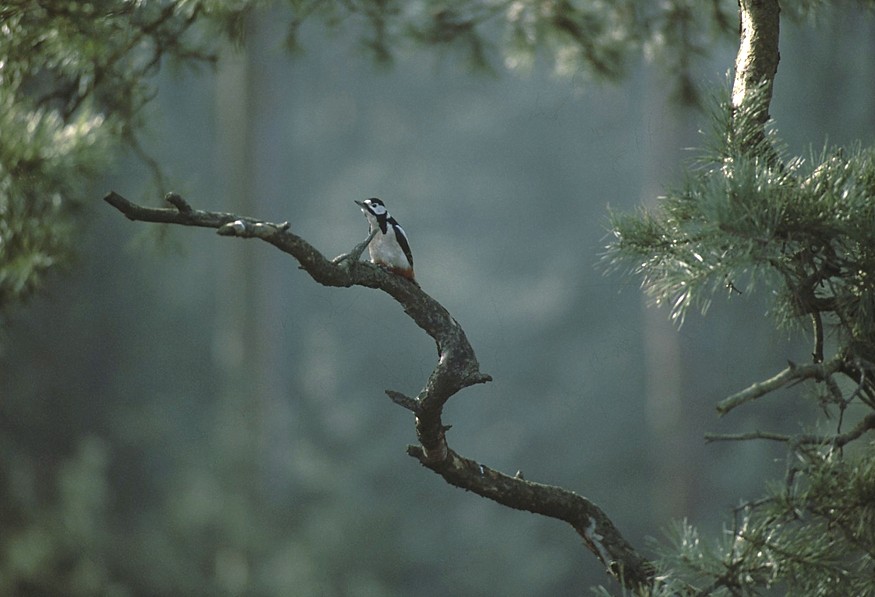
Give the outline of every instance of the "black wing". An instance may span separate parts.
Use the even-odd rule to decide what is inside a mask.
[[[412,254],[406,234],[400,225],[392,218],[390,221],[397,241],[406,256],[412,269],[413,266],[413,259]]]

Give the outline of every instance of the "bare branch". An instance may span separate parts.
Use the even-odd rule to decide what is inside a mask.
[[[213,228],[221,235],[243,238],[258,238],[293,256],[313,279],[322,285],[347,287],[357,285],[383,290],[402,305],[406,314],[436,342],[439,359],[425,386],[415,398],[390,390],[385,393],[396,403],[415,414],[415,427],[420,445],[408,447],[408,453],[448,482],[509,507],[544,515],[567,522],[580,534],[589,550],[604,563],[609,573],[626,587],[635,590],[651,586],[654,582],[654,567],[627,543],[607,515],[589,500],[565,489],[526,481],[521,476],[511,477],[456,454],[447,446],[446,431],[450,428],[442,422],[442,410],[449,398],[465,387],[491,381],[491,377],[481,372],[474,351],[461,327],[445,308],[413,282],[357,260],[367,243],[360,243],[348,254],[329,260],[307,242],[291,232],[289,223],[277,224],[227,213],[195,210],[178,195],[170,194],[166,199],[174,208],[150,208],[134,204],[115,192],[110,192],[104,199],[131,220]]]
[[[707,433],[703,436],[706,442],[725,441],[744,441],[758,439],[762,439],[787,443],[792,441],[793,436],[771,432],[755,431],[736,434],[727,434]]]
[[[826,363],[816,363],[800,366],[792,363],[785,369],[771,378],[753,384],[744,390],[733,395],[718,403],[717,409],[720,414],[724,415],[741,404],[754,400],[783,387],[808,379],[812,379],[820,381],[827,379],[842,368],[844,364],[844,359],[842,355],[838,355]]]
[[[419,459],[422,464],[441,475],[447,482],[514,509],[527,511],[567,522],[580,534],[589,550],[599,558],[610,573],[626,587],[634,589],[652,586],[654,579],[654,566],[634,550],[623,537],[609,518],[600,508],[584,497],[563,488],[524,480],[521,475],[509,476],[450,451],[446,459],[438,462],[428,462],[420,446],[408,446],[408,453]]]
[[[491,381],[491,377],[480,372],[476,356],[462,329],[446,309],[412,282],[402,277],[396,276],[368,263],[347,259],[332,262],[304,240],[291,232],[287,223],[277,224],[227,213],[194,210],[177,195],[169,194],[168,199],[176,208],[150,208],[137,205],[112,191],[104,199],[131,220],[213,228],[221,235],[243,238],[258,238],[293,256],[313,279],[323,285],[347,287],[357,285],[380,289],[387,293],[403,306],[405,313],[437,343],[439,362],[418,397],[418,438],[430,457],[440,460],[446,457],[447,448],[442,429],[441,414],[445,402],[458,391],[468,386]]]
[[[359,243],[348,253],[338,256],[331,261],[336,264],[346,260],[358,261],[360,257],[371,241],[376,235],[378,231],[378,228],[374,228],[366,238],[365,240]]]
[[[865,417],[852,429],[846,433],[835,436],[832,441],[837,447],[841,447],[857,439],[867,431],[875,429],[875,413],[870,413]]]
[[[833,435],[820,435],[812,434],[790,435],[780,434],[771,432],[755,431],[737,434],[722,434],[708,433],[704,435],[707,442],[720,441],[743,441],[760,439],[783,442],[796,446],[807,445],[830,445],[840,448],[862,436],[866,432],[875,428],[875,413],[870,413],[865,417],[852,429],[845,433]]]
[[[417,400],[409,397],[399,392],[391,390],[385,390],[385,392],[392,401],[406,409],[414,413],[417,413],[419,409],[419,405]]]

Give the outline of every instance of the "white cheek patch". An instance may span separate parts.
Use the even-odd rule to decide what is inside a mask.
[[[377,204],[369,203],[371,209],[375,215],[379,216],[387,213],[387,211],[385,207]]]

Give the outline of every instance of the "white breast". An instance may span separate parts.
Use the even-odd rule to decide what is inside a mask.
[[[401,247],[396,240],[394,231],[390,225],[385,235],[379,230],[368,246],[370,258],[373,263],[391,267],[406,269],[411,267]]]

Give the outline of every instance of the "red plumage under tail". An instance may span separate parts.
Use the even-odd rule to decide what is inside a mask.
[[[393,266],[382,266],[386,269],[392,273],[403,277],[409,280],[418,286],[419,285],[415,278],[414,271],[412,268],[405,268]]]

